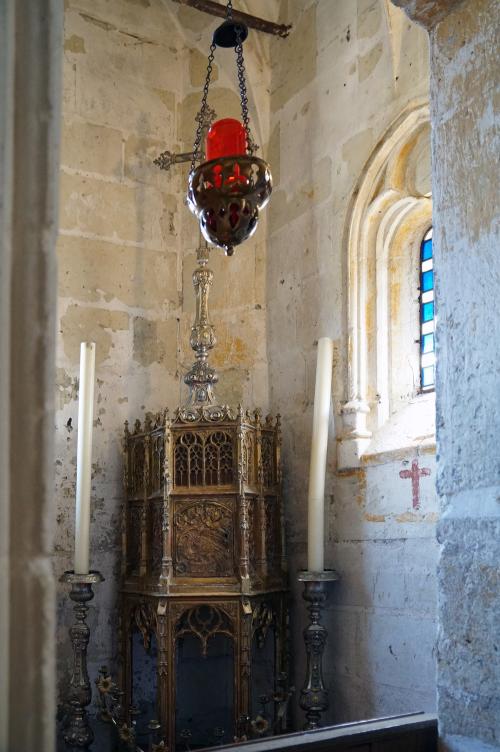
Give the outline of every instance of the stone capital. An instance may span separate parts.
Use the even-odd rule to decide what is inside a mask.
[[[464,0],[392,0],[393,4],[403,9],[411,20],[423,26],[429,31],[452,11],[456,7],[461,4]]]

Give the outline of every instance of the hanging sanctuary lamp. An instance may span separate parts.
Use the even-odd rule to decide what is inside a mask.
[[[188,182],[187,204],[198,219],[201,232],[208,242],[224,250],[227,255],[232,255],[235,247],[251,237],[256,229],[260,211],[268,202],[272,189],[272,179],[269,165],[263,160],[255,156],[256,146],[250,131],[244,59],[242,45],[248,34],[246,24],[233,22],[231,0],[228,1],[225,21],[215,30],[209,54],[207,70],[200,111],[196,117],[197,127]],[[213,123],[207,133],[205,149],[205,161],[197,165],[202,153],[201,142],[203,127],[207,113],[207,101],[216,47],[235,48],[236,63],[241,105],[242,122],[232,118],[224,118]]]

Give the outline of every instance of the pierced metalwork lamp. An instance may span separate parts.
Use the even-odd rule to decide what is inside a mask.
[[[243,23],[235,23],[232,18],[232,2],[228,1],[225,22],[215,30],[210,50],[206,77],[200,110],[196,119],[198,123],[195,138],[187,193],[188,206],[198,218],[202,234],[208,242],[223,249],[228,256],[233,255],[234,246],[241,244],[255,232],[258,222],[260,210],[268,203],[272,189],[272,179],[269,165],[263,160],[255,156],[256,146],[250,131],[243,51],[242,45],[248,34],[248,29]],[[206,138],[206,161],[196,166],[199,159],[202,133],[202,124],[206,119],[208,93],[216,47],[235,48],[235,53],[241,103],[242,122],[231,118],[225,118],[212,124]]]

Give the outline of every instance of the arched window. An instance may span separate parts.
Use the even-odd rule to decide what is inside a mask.
[[[366,163],[353,194],[346,223],[345,241],[348,281],[346,398],[342,405],[339,424],[338,465],[340,469],[360,466],[362,456],[432,444],[435,440],[434,374],[434,319],[431,223],[432,207],[430,176],[430,130],[428,106],[425,102],[412,104],[388,129],[380,140]]]
[[[435,384],[435,316],[434,287],[433,253],[432,240],[432,227],[425,235],[422,241],[420,251],[420,365],[421,391],[425,392],[434,390]]]

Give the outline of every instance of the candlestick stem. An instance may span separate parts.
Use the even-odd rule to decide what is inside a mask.
[[[338,574],[332,570],[326,570],[322,572],[300,572],[298,580],[304,583],[303,599],[308,603],[309,623],[303,633],[307,659],[306,677],[300,695],[299,705],[305,712],[307,721],[304,727],[305,731],[320,727],[321,713],[327,710],[329,706],[328,692],[324,684],[322,663],[328,632],[326,628],[321,622],[322,611],[328,596],[327,583],[338,579]]]
[[[71,584],[70,597],[74,604],[75,623],[70,627],[69,631],[73,652],[73,668],[68,697],[69,712],[67,726],[63,736],[65,742],[68,747],[86,749],[93,743],[94,735],[89,723],[86,708],[91,702],[92,692],[87,669],[87,651],[90,635],[90,629],[86,621],[88,609],[88,603],[94,596],[92,586],[104,580],[100,572],[91,572],[87,574],[76,574],[72,572],[65,572],[60,581]]]

